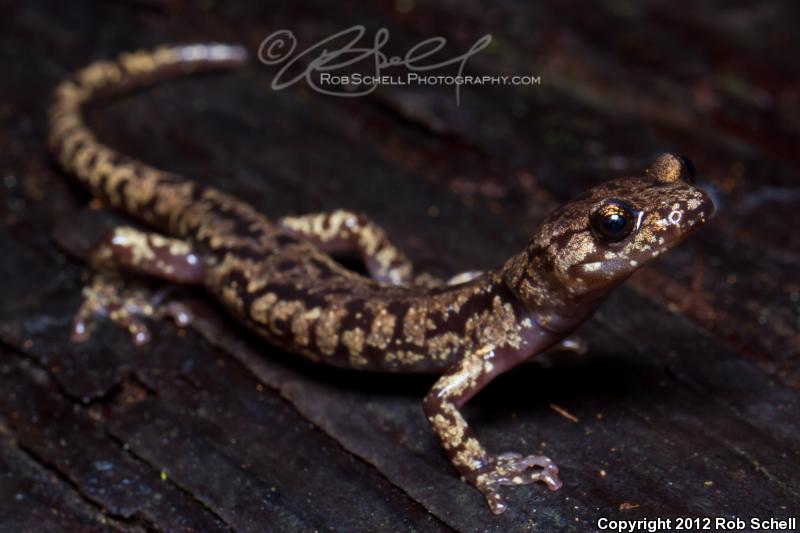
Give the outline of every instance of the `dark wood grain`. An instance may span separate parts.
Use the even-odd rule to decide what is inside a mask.
[[[0,357],[0,530],[37,531],[275,531],[588,531],[600,516],[631,519],[646,516],[790,516],[800,504],[800,264],[798,159],[800,103],[795,6],[790,1],[735,5],[721,2],[652,3],[504,2],[415,3],[407,14],[396,2],[255,2],[201,3],[165,0],[156,2],[2,2],[0,113]],[[92,110],[89,118],[98,136],[124,152],[245,197],[271,217],[344,207],[365,212],[383,224],[421,268],[437,274],[497,266],[521,245],[548,210],[588,186],[621,173],[639,173],[655,154],[671,150],[689,155],[721,207],[715,220],[684,245],[634,275],[580,332],[591,344],[586,358],[525,366],[496,381],[465,410],[490,449],[545,450],[561,466],[565,487],[553,494],[538,486],[509,489],[511,509],[499,518],[489,513],[479,495],[456,477],[424,420],[419,402],[433,378],[365,375],[305,365],[242,332],[199,294],[181,295],[201,312],[197,331],[156,323],[154,344],[140,349],[107,324],[84,346],[68,342],[69,320],[79,301],[87,269],[55,246],[53,231],[72,228],[85,197],[51,164],[44,147],[46,104],[53,84],[88,61],[162,43],[217,40],[242,42],[253,49],[271,31],[290,27],[305,46],[353,24],[391,28],[391,49],[400,53],[426,37],[446,35],[453,55],[490,32],[496,44],[468,62],[471,72],[541,74],[541,87],[463,87],[458,108],[451,87],[380,89],[366,98],[346,99],[318,95],[301,84],[280,92],[268,88],[276,69],[258,65],[230,76],[184,79]]]

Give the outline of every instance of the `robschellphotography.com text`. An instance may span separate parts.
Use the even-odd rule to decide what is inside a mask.
[[[427,75],[414,72],[410,72],[403,76],[394,76],[386,75],[378,76],[355,73],[346,75],[334,75],[324,72],[319,74],[319,83],[323,85],[348,86],[360,86],[365,85],[369,86],[440,85],[450,86],[459,85],[541,85],[541,77],[530,75],[489,75],[477,76]]]
[[[603,517],[597,520],[597,527],[599,531],[621,532],[644,532],[653,533],[663,531],[667,532],[680,531],[712,531],[716,532],[737,531],[797,531],[797,518],[743,518],[706,517],[698,518],[683,517],[673,518],[646,518],[634,520],[614,520]]]
[[[362,25],[356,25],[324,38],[301,51],[297,51],[297,39],[292,31],[285,29],[275,31],[263,40],[258,51],[259,60],[266,66],[282,65],[271,82],[272,90],[281,90],[303,80],[316,92],[330,96],[355,97],[367,95],[380,86],[404,85],[431,86],[454,86],[456,105],[460,103],[461,86],[496,85],[510,85],[529,86],[541,84],[541,76],[528,74],[488,75],[464,75],[468,60],[492,44],[492,36],[487,34],[480,37],[466,50],[454,56],[442,56],[448,40],[438,35],[417,43],[399,55],[389,55],[383,51],[390,38],[388,28],[379,28],[371,41],[365,38],[366,28]],[[445,69],[454,74],[438,74]],[[396,73],[398,69],[405,70],[405,74]],[[359,69],[363,72],[351,72]]]

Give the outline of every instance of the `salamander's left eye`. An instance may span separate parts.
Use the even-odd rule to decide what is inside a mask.
[[[692,161],[688,158],[684,156],[678,156],[679,159],[685,172],[682,172],[684,180],[688,183],[693,184],[696,179],[696,168]]]
[[[590,217],[590,224],[593,231],[597,237],[608,243],[614,243],[619,242],[628,237],[637,226],[639,218],[639,213],[628,206],[624,203],[618,200],[613,200],[606,203],[593,212]]]

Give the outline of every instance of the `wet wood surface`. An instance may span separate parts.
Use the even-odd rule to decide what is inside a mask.
[[[662,516],[788,517],[800,507],[800,183],[797,179],[800,139],[797,9],[791,2],[723,3],[557,2],[312,2],[256,2],[1,2],[0,64],[0,251],[0,531],[591,531],[599,517],[621,519]],[[260,65],[226,76],[205,76],[176,81],[92,110],[89,120],[99,137],[124,152],[242,196],[272,217],[345,207],[364,212],[378,220],[423,270],[438,274],[495,267],[521,246],[548,210],[592,184],[622,174],[639,172],[662,150],[689,155],[720,206],[717,218],[685,244],[634,275],[579,332],[591,345],[586,357],[522,367],[496,380],[465,411],[490,450],[544,451],[560,465],[565,486],[553,494],[538,485],[509,489],[510,511],[491,516],[478,493],[457,479],[424,418],[419,402],[434,378],[358,374],[307,365],[245,334],[200,294],[182,295],[204,310],[197,329],[183,330],[168,322],[154,324],[154,343],[139,349],[108,323],[86,345],[69,343],[69,326],[87,276],[86,266],[62,253],[52,238],[88,201],[49,160],[44,145],[47,97],[58,79],[90,61],[164,43],[207,41],[241,42],[253,49],[272,31],[288,27],[305,47],[355,23],[391,29],[390,50],[401,53],[427,37],[446,36],[450,55],[461,53],[483,34],[492,33],[495,42],[467,63],[472,74],[540,74],[542,85],[463,87],[458,107],[452,87],[384,88],[360,99],[323,96],[300,83],[279,92],[269,88],[277,69]]]

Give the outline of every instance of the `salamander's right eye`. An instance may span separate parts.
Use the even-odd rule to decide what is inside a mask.
[[[639,223],[640,213],[618,200],[612,200],[601,206],[590,215],[590,225],[595,235],[606,243],[616,243],[622,241],[631,234]]]

